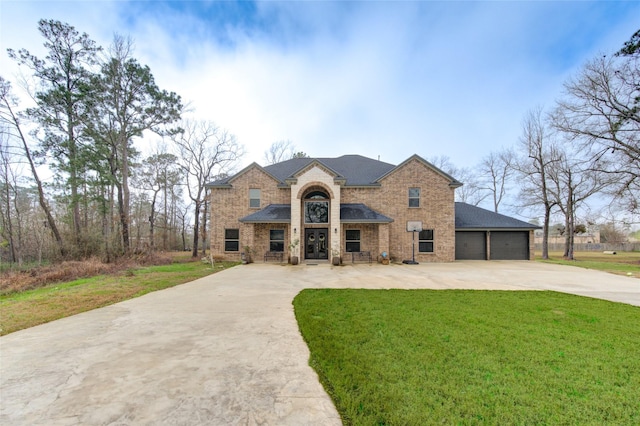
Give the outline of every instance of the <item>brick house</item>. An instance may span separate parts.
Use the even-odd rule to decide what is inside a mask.
[[[211,254],[232,260],[240,260],[243,253],[250,251],[253,261],[286,260],[293,256],[304,262],[318,262],[340,256],[343,262],[364,259],[383,260],[383,254],[395,261],[414,259],[419,262],[450,262],[456,259],[457,249],[456,211],[462,208],[454,200],[454,190],[463,184],[415,154],[397,166],[358,155],[347,155],[335,158],[296,158],[264,167],[254,163],[232,176],[208,184],[211,196]],[[493,222],[485,229],[475,223],[465,230],[463,224],[459,232],[467,232],[462,237],[484,232],[486,249],[483,257],[487,260],[493,232],[518,232],[527,234],[526,259],[531,258],[533,251],[530,247],[534,226],[484,210],[479,210],[514,221],[502,230],[499,218],[492,216]],[[466,211],[473,218],[476,207],[465,205],[473,209]],[[467,244],[463,237],[459,244]]]

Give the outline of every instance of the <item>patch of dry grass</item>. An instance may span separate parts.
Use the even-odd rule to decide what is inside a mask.
[[[27,270],[9,270],[0,274],[0,294],[10,294],[38,288],[51,284],[63,282],[105,274],[114,274],[137,267],[168,264],[172,262],[174,257],[170,254],[153,253],[142,255],[136,255],[126,258],[122,258],[110,263],[105,263],[96,257],[80,261],[65,261],[60,263],[35,267]]]
[[[238,264],[237,262],[217,262],[214,267],[199,260],[194,260],[190,257],[181,257],[182,262],[178,261],[168,264],[154,266],[123,268],[126,263],[118,268],[112,273],[45,285],[34,289],[0,295],[0,335],[6,334],[47,322],[133,298],[151,292],[191,281],[225,269]]]

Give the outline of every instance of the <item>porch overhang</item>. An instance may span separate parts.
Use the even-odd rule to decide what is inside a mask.
[[[394,220],[376,211],[361,203],[345,203],[340,205],[340,223],[390,223]],[[263,209],[239,219],[240,223],[291,223],[291,204],[271,204]]]
[[[263,209],[244,217],[238,220],[242,223],[291,223],[291,204],[271,204]]]
[[[364,204],[360,203],[345,203],[340,205],[340,219],[341,223],[389,223],[393,222],[393,219],[375,211]]]

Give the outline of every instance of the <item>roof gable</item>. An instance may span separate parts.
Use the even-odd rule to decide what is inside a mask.
[[[418,161],[444,178],[449,181],[449,185],[454,188],[463,185],[459,181],[419,156],[414,154],[398,166],[359,155],[346,155],[334,158],[295,158],[263,167],[254,162],[233,176],[210,183],[206,186],[215,187],[231,187],[231,182],[253,168],[257,168],[277,181],[279,185],[284,185],[295,180],[299,176],[312,167],[316,166],[322,169],[346,186],[381,186],[380,181],[396,171],[404,167],[412,161]]]
[[[320,169],[332,177],[337,178],[341,177],[339,173],[332,169],[328,166],[318,159],[312,159],[312,161],[308,163],[295,172],[289,177],[284,180],[292,179],[296,179],[304,174],[310,170],[316,167]]]
[[[417,161],[438,174],[448,181],[450,186],[456,188],[464,185],[458,181],[450,175],[416,154],[414,154],[406,160],[397,166],[390,170],[385,174],[379,177],[378,180],[381,180],[389,176],[397,171],[401,169],[413,161]]]
[[[376,181],[378,177],[395,167],[394,165],[362,156],[358,155],[346,155],[336,158],[296,158],[264,167],[264,168],[283,183],[288,179],[294,179],[298,176],[313,164],[317,165],[331,174],[336,178],[345,180],[345,186],[379,186]]]
[[[252,170],[256,169],[267,175],[275,181],[279,183],[281,181],[276,177],[274,176],[268,171],[257,163],[253,162],[239,172],[235,174],[219,180],[206,184],[207,187],[229,188],[232,186],[232,182],[238,179],[238,178]]]

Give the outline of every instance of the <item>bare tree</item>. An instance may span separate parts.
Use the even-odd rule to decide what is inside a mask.
[[[493,204],[494,212],[498,213],[499,207],[507,192],[509,183],[515,172],[514,166],[515,158],[515,153],[509,149],[504,149],[498,152],[492,152],[487,156],[482,159],[479,168],[481,179],[480,186],[482,190],[488,191],[492,198]]]
[[[17,197],[17,189],[15,183],[16,180],[14,171],[11,165],[13,162],[11,151],[8,142],[8,133],[2,129],[0,131],[0,182],[1,186],[0,193],[0,200],[1,204],[0,209],[0,231],[4,240],[8,242],[9,258],[9,263],[21,263],[20,248],[20,239],[18,235],[19,227],[14,225],[14,218],[15,216],[13,208],[14,202]]]
[[[442,156],[433,156],[427,159],[431,164],[463,183],[463,186],[456,189],[455,194],[456,201],[467,203],[477,206],[488,196],[483,192],[476,173],[470,168],[458,168],[452,163],[449,156]]]
[[[304,152],[300,151],[297,152],[294,144],[289,140],[281,140],[273,143],[264,153],[264,159],[267,166],[294,158],[304,158],[309,157]]]
[[[22,145],[24,156],[28,163],[34,180],[37,187],[39,204],[46,216],[47,223],[51,230],[58,246],[59,251],[62,257],[66,257],[66,250],[64,246],[63,240],[59,231],[57,225],[45,196],[43,186],[38,174],[36,166],[21,126],[20,121],[14,109],[17,102],[15,98],[12,96],[10,83],[0,77],[0,121],[9,129],[13,129],[13,132],[9,131],[11,134],[19,139]]]
[[[200,236],[201,212],[206,199],[206,185],[214,176],[230,170],[244,153],[243,147],[237,143],[235,136],[220,128],[210,121],[201,121],[185,120],[180,127],[184,130],[179,134],[172,136],[172,141],[176,144],[180,166],[185,177],[188,196],[194,204],[194,222],[192,256],[197,258],[198,252],[198,245]]]
[[[151,249],[155,250],[156,246],[155,239],[155,232],[157,216],[157,212],[156,205],[160,194],[164,194],[164,216],[167,217],[167,194],[169,190],[170,182],[176,181],[179,174],[179,171],[177,167],[178,159],[175,155],[166,152],[151,155],[144,160],[142,166],[142,170],[138,177],[138,183],[141,188],[151,193],[150,201],[149,222],[149,244]],[[166,223],[163,238],[163,248],[166,248]]]
[[[565,220],[565,241],[564,258],[574,260],[574,237],[577,231],[576,215],[581,206],[592,196],[601,192],[610,183],[604,174],[593,169],[587,159],[582,158],[578,152],[564,152],[558,155],[558,160],[548,173],[549,181],[549,191],[553,195],[556,204],[564,214]]]
[[[578,75],[565,83],[563,98],[557,102],[557,106],[552,116],[552,122],[554,127],[567,135],[567,141],[590,158],[593,169],[607,173],[616,177],[616,183],[611,186],[613,195],[626,201],[626,206],[631,212],[640,210],[640,54],[608,56],[601,56],[586,63]]]
[[[488,194],[483,189],[477,174],[473,169],[464,167],[464,168],[455,169],[451,175],[461,182],[463,182],[463,186],[456,189],[455,196],[456,201],[462,202],[476,206],[482,203],[487,198]]]
[[[520,178],[520,192],[519,196],[522,207],[538,209],[541,205],[544,211],[543,228],[542,259],[548,259],[548,246],[549,226],[552,210],[557,205],[549,186],[549,175],[552,168],[556,166],[560,158],[560,153],[551,138],[550,132],[542,117],[543,111],[540,107],[528,112],[522,123],[523,128],[519,146],[520,159],[513,164]]]

